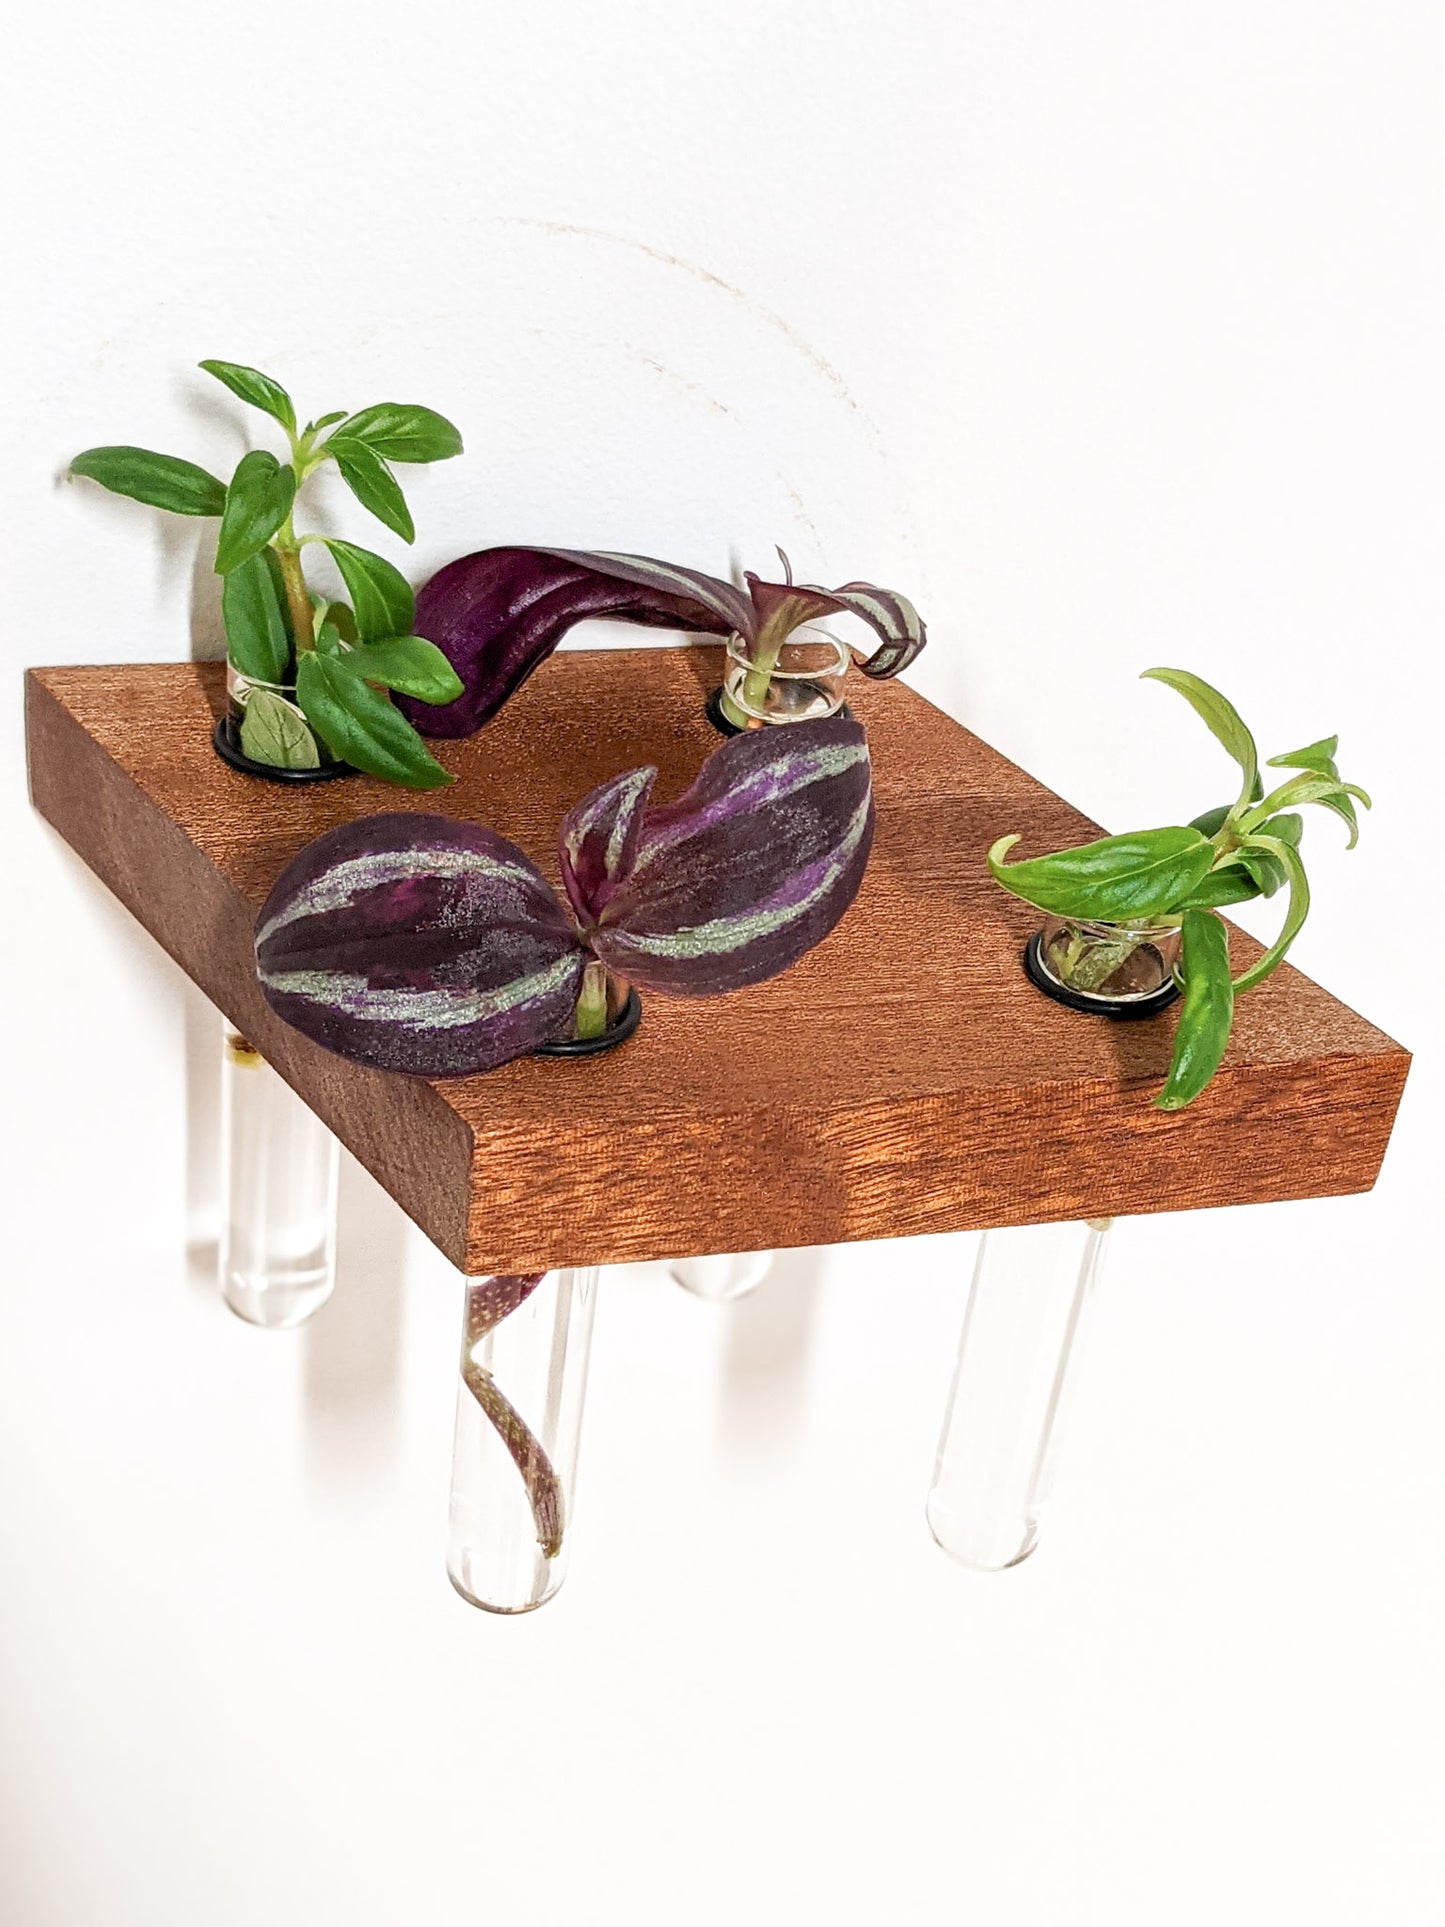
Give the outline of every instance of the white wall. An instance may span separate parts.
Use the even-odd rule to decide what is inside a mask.
[[[1442,483],[1442,18],[1427,2],[840,4],[192,7],[51,0],[8,28],[3,110],[7,371],[3,421],[8,1061],[5,1287],[0,1304],[0,1913],[8,1927],[787,1922],[1427,1923],[1441,1919],[1442,1507],[1437,803]],[[916,684],[1105,821],[1175,820],[1222,793],[1220,756],[1167,693],[1132,680],[1150,662],[1190,664],[1234,693],[1271,747],[1341,729],[1346,767],[1379,797],[1357,853],[1311,831],[1317,903],[1298,961],[1421,1053],[1382,1182],[1371,1198],[1134,1222],[1118,1238],[1060,1491],[1037,1559],[992,1580],[951,1568],[920,1519],[971,1240],[798,1254],[765,1295],[716,1314],[645,1270],[613,1275],[602,1306],[573,1574],[557,1603],[525,1622],[490,1621],[456,1600],[441,1573],[456,1281],[354,1167],[344,1181],[343,1288],[304,1335],[258,1336],[224,1315],[185,1242],[204,1238],[209,1031],[184,982],[23,804],[17,684],[25,662],[178,658],[216,643],[215,594],[198,530],[56,481],[77,448],[130,439],[225,464],[256,425],[192,368],[206,354],[274,369],[311,412],[395,395],[442,407],[466,429],[466,459],[415,478],[417,576],[462,547],[513,539],[638,548],[720,569],[785,544],[808,574],[866,574],[915,593],[933,628]]]

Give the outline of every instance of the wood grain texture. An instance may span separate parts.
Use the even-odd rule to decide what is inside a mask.
[[[859,900],[832,936],[786,975],[745,994],[692,1002],[648,996],[638,1036],[612,1054],[579,1062],[527,1058],[482,1077],[432,1082],[367,1071],[329,1055],[275,1020],[257,993],[249,938],[253,916],[282,866],[316,833],[375,810],[436,809],[487,824],[518,843],[556,881],[555,836],[565,808],[602,779],[643,762],[657,765],[659,799],[682,790],[717,740],[700,711],[722,661],[716,648],[651,648],[556,655],[477,737],[437,748],[457,782],[423,798],[362,778],[293,790],[244,778],[214,757],[208,734],[224,698],[222,665],[136,665],[30,671],[26,723],[35,806],[457,1265],[470,1272],[637,1260],[1368,1190],[1379,1170],[1410,1059],[1402,1048],[1288,965],[1240,1002],[1229,1053],[1210,1090],[1183,1113],[1162,1115],[1149,1102],[1168,1062],[1174,1015],[1123,1025],[1069,1013],[1031,988],[1018,960],[1037,915],[990,882],[982,852],[1011,829],[1037,852],[1100,833],[1088,820],[902,684],[859,684],[849,700],[870,733],[879,816],[874,853]],[[1259,949],[1236,931],[1236,968]]]

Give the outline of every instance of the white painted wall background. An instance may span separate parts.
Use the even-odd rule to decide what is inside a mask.
[[[3,81],[5,328],[6,1255],[0,1333],[0,1910],[7,1927],[786,1922],[1429,1923],[1445,1918],[1440,1812],[1442,1557],[1438,857],[1426,854],[1441,703],[1443,25],[1426,0],[1391,3],[726,5],[92,7],[54,0],[10,25]],[[1107,822],[1170,819],[1222,791],[1219,755],[1165,693],[1132,680],[1151,661],[1192,664],[1235,694],[1271,748],[1340,727],[1347,766],[1380,797],[1357,854],[1311,830],[1318,903],[1298,960],[1421,1052],[1384,1178],[1372,1198],[1132,1223],[1118,1239],[1055,1513],[1035,1561],[993,1580],[952,1569],[920,1519],[971,1242],[947,1240],[794,1255],[765,1295],[718,1314],[642,1270],[612,1275],[601,1312],[573,1575],[557,1604],[527,1622],[491,1622],[453,1598],[441,1568],[458,1291],[446,1268],[353,1167],[344,1180],[343,1287],[319,1322],[289,1340],[243,1330],[184,1258],[209,1178],[204,1131],[187,1146],[187,1082],[204,1121],[211,1036],[181,978],[23,804],[17,672],[26,662],[175,657],[216,644],[216,597],[195,529],[55,481],[80,446],[131,439],[225,464],[256,425],[191,368],[206,353],[272,368],[311,411],[395,395],[441,406],[465,427],[467,458],[414,479],[417,577],[464,546],[528,538],[756,564],[781,540],[808,574],[866,574],[915,592],[933,627],[916,684]]]

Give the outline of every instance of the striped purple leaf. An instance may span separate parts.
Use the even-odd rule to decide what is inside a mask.
[[[397,695],[395,703],[424,735],[464,738],[482,726],[550,654],[576,622],[589,617],[605,617],[637,624],[726,635],[751,605],[739,590],[711,578],[638,557],[607,557],[533,548],[501,547],[467,555],[445,566],[418,591],[413,629],[442,649],[463,683],[463,695],[447,705],[431,706]]]
[[[561,1033],[576,1003],[586,959],[571,920],[546,881],[518,849],[486,829],[437,815],[386,813],[343,826],[315,840],[285,869],[262,909],[255,934],[260,989],[278,1015],[316,1042],[365,1065],[427,1077],[487,1071]]]
[[[489,830],[436,815],[392,814],[370,817],[329,832],[304,848],[278,879],[257,920],[256,955],[261,990],[276,1013],[313,1040],[361,1064],[420,1075],[443,1076],[486,1071],[562,1034],[577,1002],[589,956],[639,987],[685,996],[721,994],[759,982],[788,968],[832,930],[858,892],[871,845],[874,822],[868,750],[860,725],[836,718],[739,735],[715,749],[690,789],[671,803],[652,807],[653,768],[633,769],[592,791],[563,820],[560,859],[571,914],[526,856]]]
[[[584,927],[600,918],[611,896],[631,872],[643,826],[645,809],[656,774],[655,768],[645,767],[629,771],[594,790],[569,812],[563,823],[560,844],[560,862],[565,889],[572,908]]]
[[[793,628],[824,613],[852,613],[874,628],[880,644],[860,665],[872,678],[894,676],[911,663],[926,643],[926,630],[912,604],[901,595],[856,581],[835,590],[764,581],[750,572],[747,592],[720,578],[652,558],[610,552],[504,547],[473,553],[445,566],[418,592],[414,631],[439,646],[463,683],[463,695],[448,705],[427,705],[398,694],[395,703],[423,735],[467,736],[483,725],[556,647],[575,622],[591,616],[692,632],[781,642]]]
[[[713,752],[689,791],[672,803],[644,809],[622,864],[586,902],[594,922],[583,921],[585,941],[611,970],[645,988],[683,996],[719,994],[759,982],[786,969],[830,932],[856,896],[866,866],[874,825],[869,756],[863,729],[855,722],[834,718],[738,735]],[[586,799],[568,821],[587,814],[615,785]]]

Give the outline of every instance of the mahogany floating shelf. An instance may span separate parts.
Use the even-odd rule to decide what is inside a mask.
[[[280,869],[311,836],[380,810],[439,810],[488,824],[521,846],[556,880],[555,838],[565,809],[598,782],[632,765],[657,764],[660,799],[678,793],[717,742],[701,703],[721,674],[719,649],[654,647],[556,655],[477,737],[439,746],[456,784],[424,798],[362,777],[294,789],[237,775],[212,753],[210,728],[224,701],[223,664],[35,669],[27,678],[27,733],[34,804],[214,1003],[247,1036],[448,1257],[468,1273],[631,1261],[1355,1192],[1376,1180],[1409,1063],[1409,1053],[1288,965],[1241,1001],[1228,1054],[1211,1088],[1183,1114],[1163,1115],[1149,1102],[1168,1061],[1174,1014],[1126,1024],[1068,1013],[1026,982],[1019,953],[1038,916],[990,882],[981,854],[999,834],[1020,829],[1032,853],[1100,834],[1083,816],[908,688],[856,679],[849,700],[870,734],[879,818],[873,857],[859,900],[833,935],[787,974],[748,993],[692,1002],[648,996],[640,1032],[615,1052],[580,1062],[527,1058],[483,1076],[434,1082],[365,1070],[324,1052],[273,1018],[255,986],[252,919]],[[1236,962],[1259,949],[1236,933]]]

